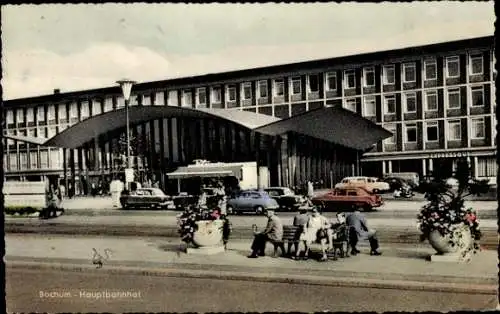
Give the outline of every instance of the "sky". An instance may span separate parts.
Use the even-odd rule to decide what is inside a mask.
[[[458,2],[375,3],[255,4],[91,4],[63,4],[2,6],[2,83],[5,100],[48,94],[57,88],[64,92],[112,86],[116,80],[126,77],[141,82],[303,61],[419,45],[451,40],[494,35],[494,2]]]

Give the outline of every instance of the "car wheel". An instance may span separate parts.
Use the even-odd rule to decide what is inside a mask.
[[[228,206],[227,205],[226,210],[227,215],[232,215],[233,213],[233,208],[232,206]]]
[[[258,215],[262,214],[264,210],[262,206],[258,206],[256,207],[255,208],[255,213]]]
[[[375,194],[379,194],[380,190],[379,192],[379,189],[374,189],[371,191]]]

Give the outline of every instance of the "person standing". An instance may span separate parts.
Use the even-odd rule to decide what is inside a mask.
[[[307,184],[307,195],[309,199],[312,199],[314,196],[314,187],[312,182],[310,181],[308,181]]]
[[[376,235],[376,230],[369,228],[365,217],[359,210],[355,210],[346,217],[346,223],[350,230],[350,237],[351,255],[356,255],[360,252],[356,247],[358,241],[368,239],[370,246],[370,255],[374,255],[377,256],[382,254],[378,250],[379,246],[378,239]]]
[[[110,184],[110,191],[111,191],[113,207],[119,207],[120,205],[120,200],[121,192],[123,191],[124,185],[120,180],[113,180]]]
[[[268,241],[275,242],[282,241],[283,233],[283,225],[279,217],[275,215],[275,212],[271,210],[266,211],[266,215],[268,219],[267,225],[264,231],[260,232],[254,231],[254,239],[251,247],[252,253],[247,257],[252,258],[256,258],[260,256],[265,256],[265,246]]]

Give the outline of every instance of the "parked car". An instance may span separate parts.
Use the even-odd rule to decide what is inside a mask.
[[[234,197],[229,199],[227,203],[226,210],[228,214],[233,214],[247,212],[252,212],[258,214],[260,214],[269,209],[276,210],[280,208],[276,200],[271,197],[264,191],[245,190],[240,192]]]
[[[349,187],[347,188],[336,188],[324,194],[316,196],[312,198],[312,203],[317,206],[322,206],[326,210],[332,210],[336,211],[341,210],[351,210],[355,208],[361,209],[368,212],[374,208],[382,206],[384,202],[381,196],[373,193],[362,187]]]
[[[387,177],[382,180],[390,185],[390,192],[392,192],[395,190],[396,190],[407,187],[407,186],[413,189],[413,187],[404,179],[397,177]]]
[[[336,184],[334,188],[341,188],[339,189],[354,187],[361,187],[365,189],[370,192],[377,193],[389,191],[390,187],[388,183],[380,181],[376,178],[372,177],[360,176],[355,177],[348,177],[344,178],[341,182]]]
[[[132,191],[128,194],[125,194],[120,197],[120,201],[122,208],[126,209],[133,208],[142,208],[165,209],[175,209],[174,203],[170,196],[167,196],[161,189],[157,188],[139,188],[138,190]]]
[[[281,209],[291,211],[296,211],[299,207],[303,201],[303,197],[299,195],[296,195],[292,189],[285,187],[270,187],[263,190],[268,193],[269,196],[276,200]]]
[[[193,205],[197,204],[198,200],[198,196],[189,194],[186,192],[180,192],[179,194],[172,197],[176,210],[182,210],[189,205]]]
[[[384,176],[389,177],[395,177],[400,178],[405,180],[409,183],[412,188],[417,188],[420,183],[421,178],[420,177],[418,173],[414,172],[396,172],[394,173],[388,173]]]

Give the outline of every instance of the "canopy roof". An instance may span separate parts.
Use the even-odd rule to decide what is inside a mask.
[[[134,106],[129,108],[129,120],[131,125],[138,124],[156,119],[176,117],[197,118],[214,118],[229,121],[243,126],[250,129],[265,125],[280,120],[278,118],[246,111],[221,109],[197,109],[168,106]],[[85,120],[67,129],[48,140],[43,145],[70,148],[77,148],[97,137],[101,134],[109,132],[117,129],[126,127],[126,110],[123,108],[95,116]]]
[[[392,136],[392,133],[370,121],[355,113],[338,106],[334,106],[308,111],[302,114],[294,116],[288,119],[277,121],[255,129],[257,132],[270,135],[277,135],[289,132],[295,132],[338,144],[343,146],[360,150],[364,150],[369,148],[374,144],[381,140]]]
[[[337,106],[323,108],[309,111],[283,120],[271,116],[240,110],[216,109],[198,109],[168,106],[135,106],[129,108],[129,117],[131,125],[137,124],[156,119],[176,117],[184,117],[197,119],[202,118],[214,118],[232,122],[260,133],[274,136],[294,132],[330,142],[350,148],[360,150],[366,150],[379,141],[393,135],[390,132],[355,113]],[[7,138],[39,145],[70,148],[78,148],[100,135],[126,126],[126,110],[124,108],[95,116],[85,120],[69,128],[49,139],[9,135],[3,135]]]

